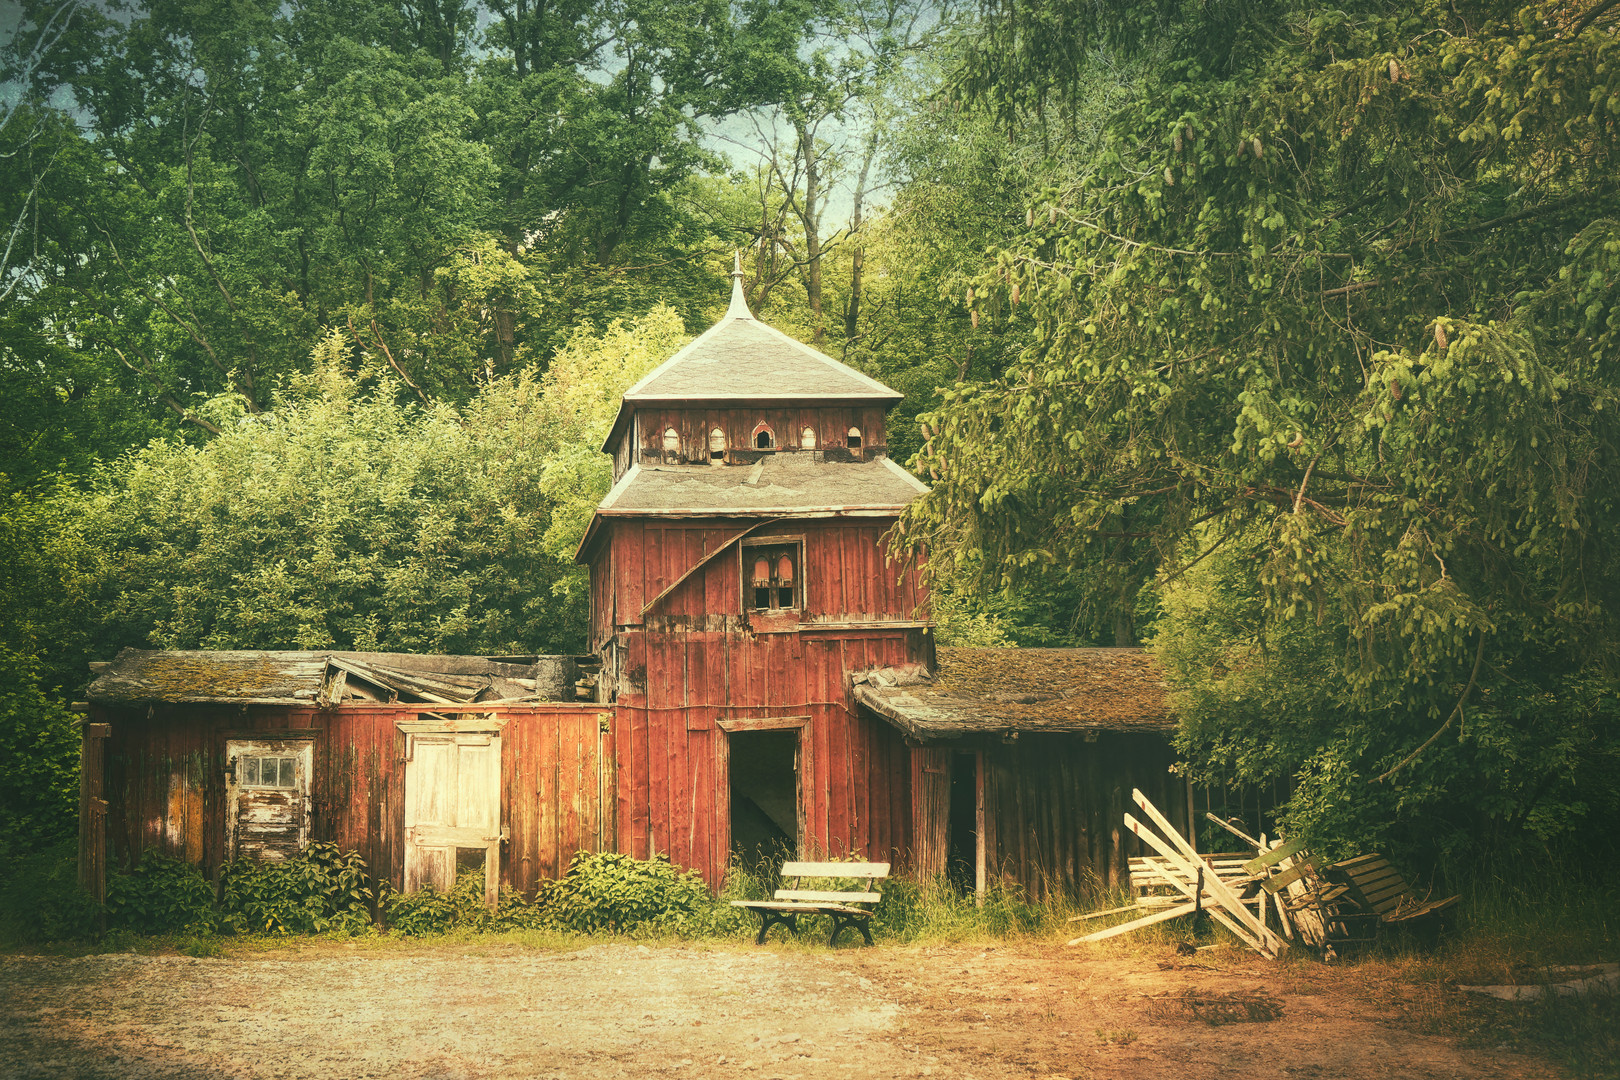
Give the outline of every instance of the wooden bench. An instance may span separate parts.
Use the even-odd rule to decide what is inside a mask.
[[[1416,896],[1399,873],[1383,855],[1368,854],[1333,864],[1324,870],[1324,876],[1345,888],[1353,899],[1367,910],[1376,913],[1382,925],[1396,925],[1444,911],[1459,901],[1457,894],[1441,900],[1430,900]]]
[[[844,929],[858,929],[867,945],[874,944],[868,928],[873,909],[854,905],[875,905],[882,899],[877,884],[889,876],[890,863],[824,862],[785,862],[781,870],[782,881],[793,880],[793,886],[776,890],[772,901],[732,901],[732,906],[756,910],[762,919],[755,944],[763,944],[770,928],[779,923],[788,927],[793,934],[798,933],[797,918],[801,915],[828,915],[834,920],[828,944],[833,946]],[[829,883],[840,879],[864,882],[851,888],[834,888]],[[802,887],[807,879],[824,883],[827,887],[820,889]]]

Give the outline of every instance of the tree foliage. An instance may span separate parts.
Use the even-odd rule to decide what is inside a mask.
[[[1218,670],[1237,670],[1317,702],[1292,717],[1246,711],[1190,735],[1206,764],[1219,760],[1252,779],[1298,771],[1309,798],[1369,832],[1451,801],[1492,819],[1520,823],[1569,776],[1568,762],[1614,745],[1604,696],[1617,645],[1615,359],[1620,40],[1607,20],[1583,27],[1569,4],[1269,5],[1261,9],[1172,3],[1108,9],[1056,0],[998,3],[960,78],[959,92],[1017,125],[1040,113],[1045,137],[1084,145],[1070,170],[1035,195],[965,299],[984,319],[1027,311],[1034,342],[1003,379],[948,389],[920,461],[941,480],[908,516],[909,534],[947,559],[979,559],[1005,582],[1045,566],[1116,575],[1122,607],[1156,574],[1169,593],[1212,550],[1229,562]],[[1537,756],[1547,731],[1523,705],[1494,708],[1513,688],[1552,696],[1594,740],[1563,755]],[[1192,694],[1213,694],[1207,627],[1180,617],[1160,633],[1165,654],[1199,657],[1176,671]],[[1477,778],[1498,765],[1520,796],[1488,796]],[[1272,726],[1292,723],[1304,734],[1270,742]],[[1408,759],[1438,727],[1444,739]]]
[[[579,512],[606,493],[606,472],[594,450],[612,419],[604,405],[686,340],[678,315],[665,307],[628,326],[613,324],[602,337],[579,332],[545,375],[526,370],[492,380],[462,406],[405,404],[387,367],[344,368],[351,351],[342,331],[333,331],[316,350],[313,374],[293,376],[270,410],[249,414],[230,396],[215,399],[209,411],[222,433],[201,447],[159,440],[105,468],[88,495],[68,494],[88,534],[106,554],[88,593],[102,651],[124,644],[165,648],[329,648],[499,654],[578,651],[583,633],[585,593],[571,558],[587,520]]]

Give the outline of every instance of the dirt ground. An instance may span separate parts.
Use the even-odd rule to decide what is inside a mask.
[[[1190,960],[1144,952],[1082,952],[1041,945],[843,948],[824,950],[610,943],[565,952],[508,945],[382,949],[332,943],[224,959],[119,954],[82,957],[0,956],[0,1077],[461,1078],[506,1077],[772,1077],[1129,1078],[1541,1077],[1554,1075],[1546,1065],[1502,1051],[1478,1051],[1412,1031],[1413,988],[1380,984],[1366,971],[1305,963],[1276,965],[1230,952],[1202,953]],[[1283,1006],[1281,1019],[1211,1026],[1164,999],[1190,990],[1203,994],[1262,989]]]

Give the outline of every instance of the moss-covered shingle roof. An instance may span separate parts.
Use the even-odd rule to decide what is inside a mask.
[[[939,648],[938,669],[933,675],[878,670],[857,677],[856,700],[913,738],[934,739],[993,732],[1173,732],[1175,722],[1169,707],[1163,671],[1154,656],[1139,648]]]

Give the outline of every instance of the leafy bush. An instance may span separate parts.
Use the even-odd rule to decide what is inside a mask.
[[[360,932],[371,924],[370,906],[375,898],[364,861],[357,852],[343,852],[333,843],[313,843],[297,858],[275,863],[230,863],[222,873],[221,922],[228,928],[252,932],[287,933]]]
[[[676,927],[715,903],[712,895],[696,871],[679,872],[664,855],[641,861],[623,853],[576,853],[564,878],[545,892],[545,908],[551,922],[561,928],[588,933],[606,930],[622,933],[658,925]]]
[[[214,921],[214,891],[199,869],[188,862],[148,853],[132,870],[112,876],[107,885],[107,910],[110,925],[144,934],[162,934],[193,928],[210,928]]]
[[[42,685],[41,666],[35,658],[0,644],[0,858],[42,850],[75,832],[79,763],[79,737],[75,718],[62,703],[48,695]],[[0,582],[10,576],[0,571]]]
[[[529,900],[520,892],[504,888],[500,891],[497,909],[492,913],[486,905],[484,872],[481,868],[461,871],[451,892],[441,893],[430,884],[413,893],[392,895],[384,904],[385,918],[390,928],[406,935],[440,933],[457,928],[481,932],[496,932],[520,929],[539,929],[549,925],[542,899]],[[542,886],[541,899],[547,890]]]
[[[78,885],[76,843],[65,842],[44,852],[14,859],[0,867],[0,944],[10,945],[89,938],[96,933],[100,910],[93,898]]]

